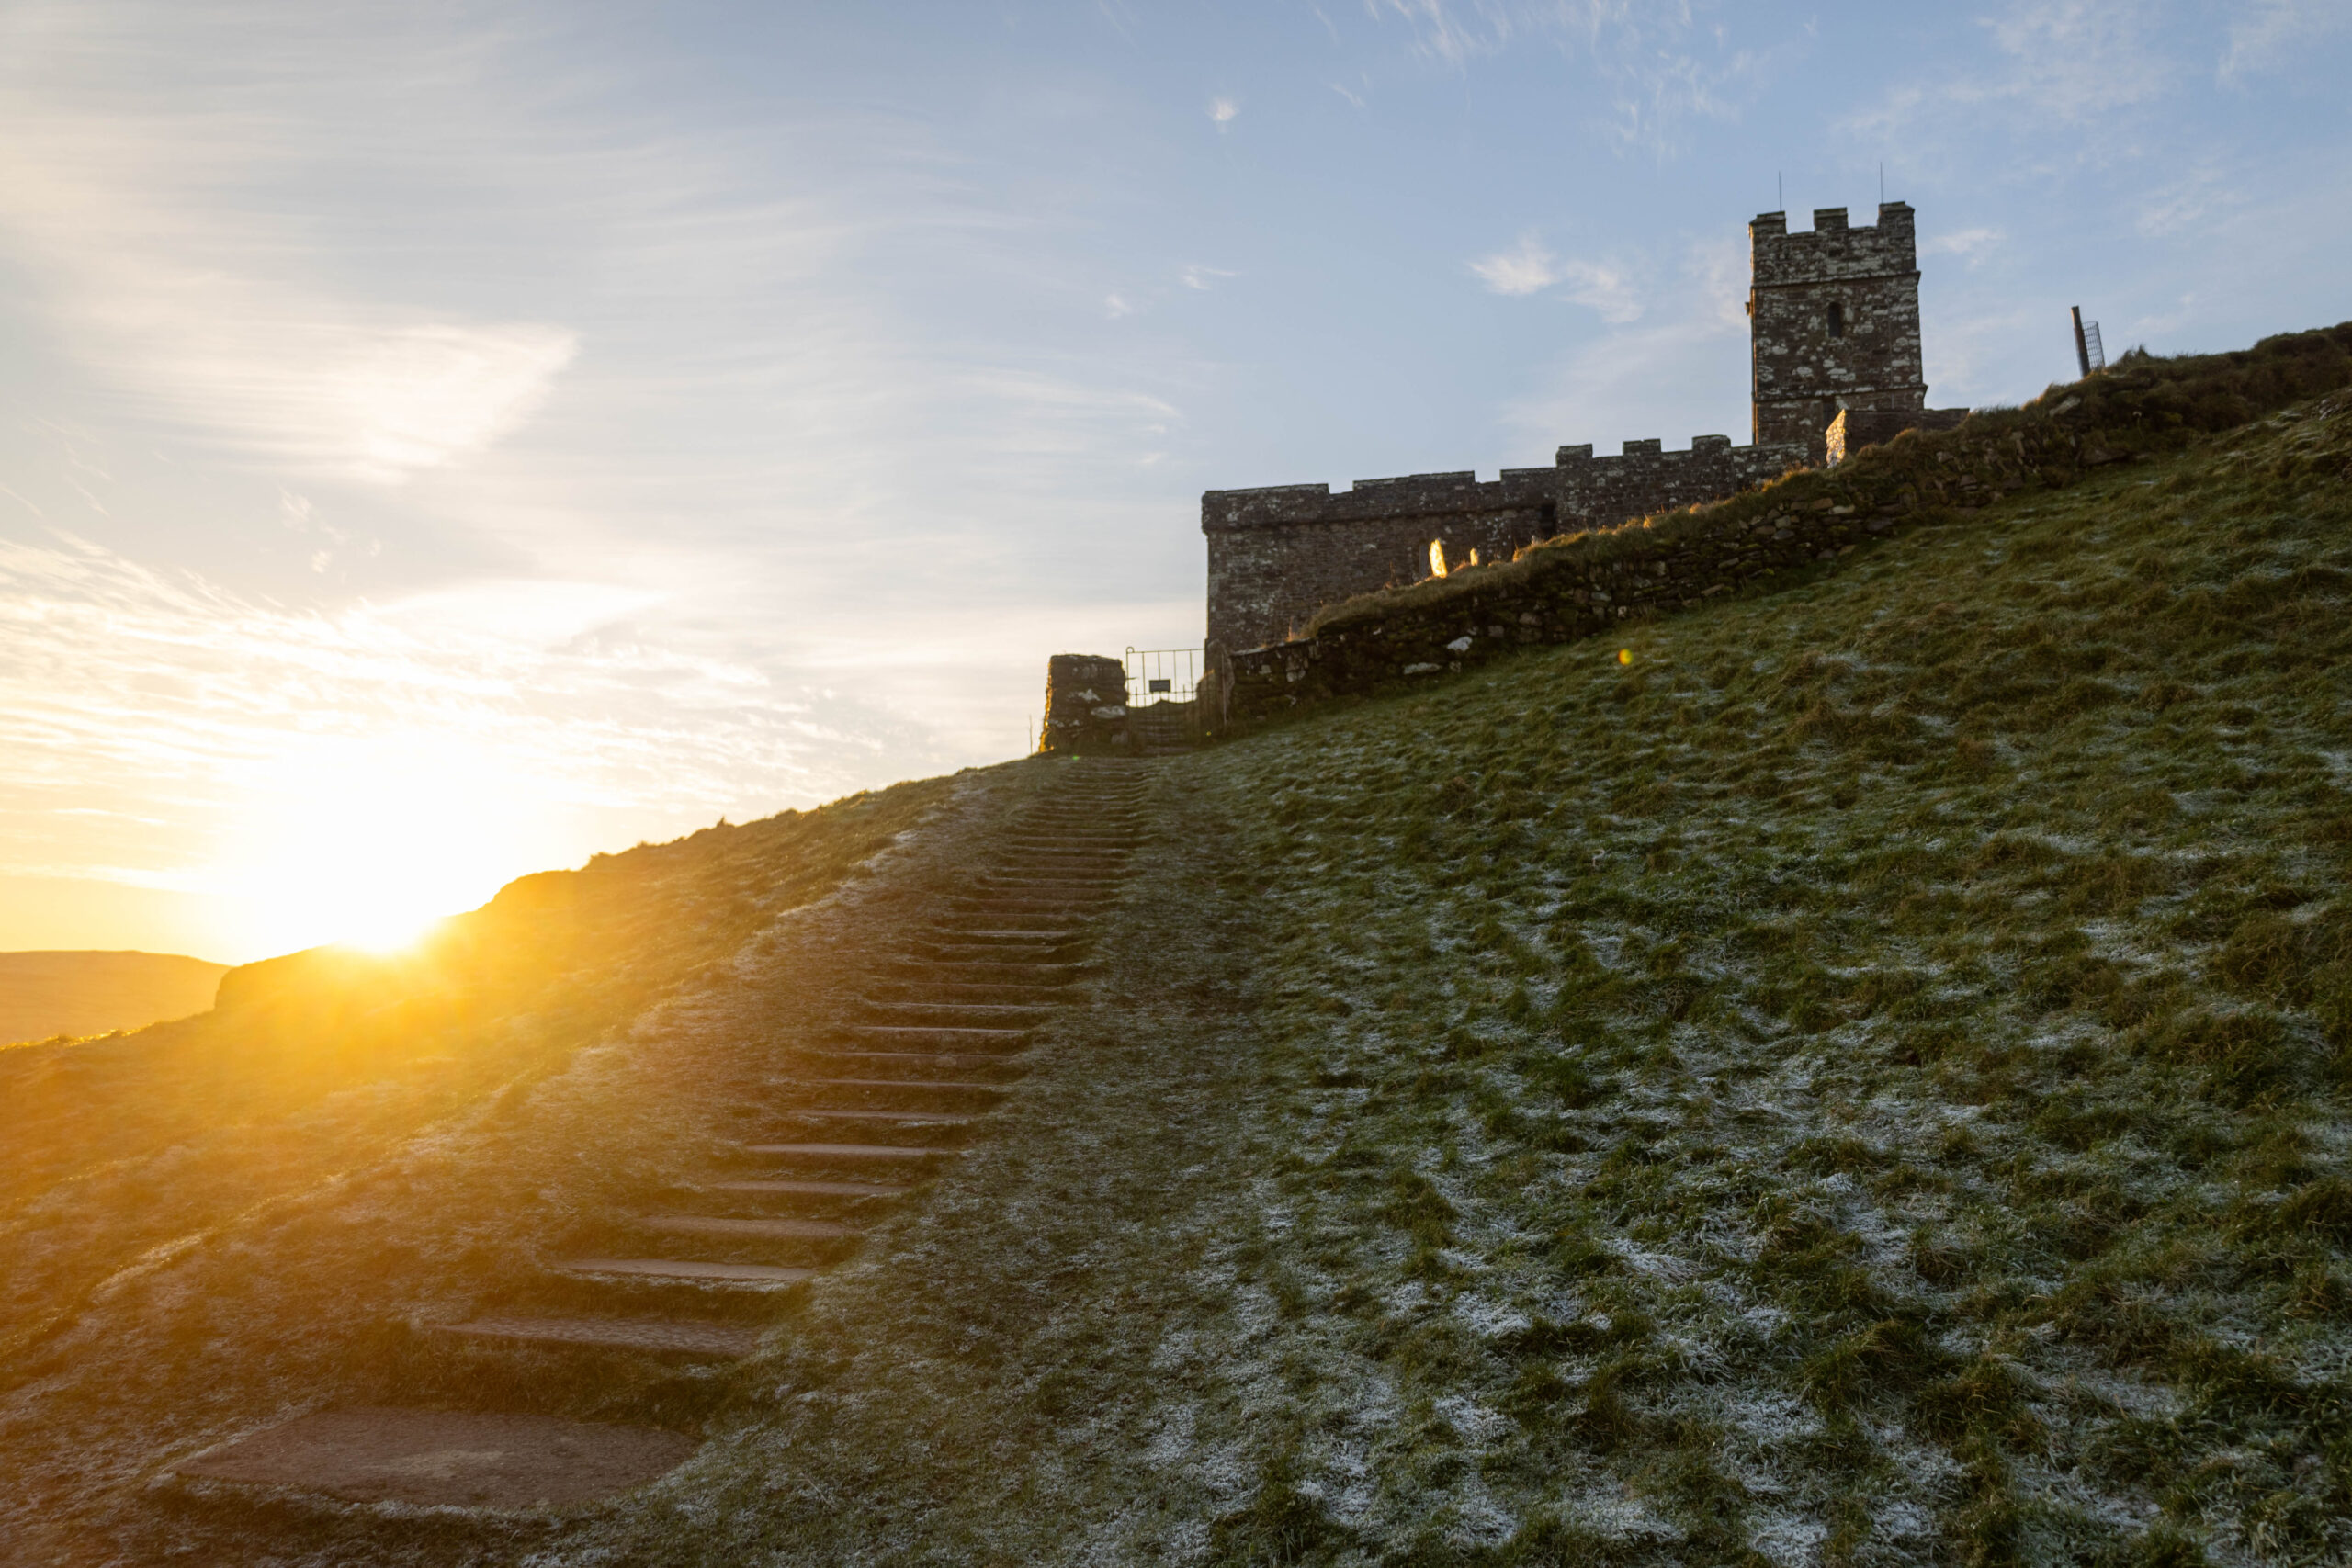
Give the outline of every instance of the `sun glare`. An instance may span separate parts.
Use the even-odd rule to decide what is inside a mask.
[[[412,944],[441,919],[485,902],[503,882],[531,868],[530,795],[469,750],[412,736],[400,740],[327,746],[275,768],[235,846],[232,878],[278,952],[336,942],[386,953]]]

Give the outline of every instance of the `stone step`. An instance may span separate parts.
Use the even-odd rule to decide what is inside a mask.
[[[650,1355],[701,1359],[741,1359],[758,1349],[759,1331],[743,1325],[665,1319],[527,1317],[486,1317],[458,1324],[435,1325],[433,1332],[456,1338],[631,1351]]]
[[[979,932],[1004,932],[1030,941],[1068,939],[1062,934],[1077,935],[1097,910],[1093,906],[1082,909],[1057,904],[1036,908],[1005,908],[978,905],[967,895],[933,913],[927,928],[933,933],[951,933],[966,939]]]
[[[1027,859],[1065,863],[1099,862],[1108,866],[1125,866],[1133,857],[1136,841],[1033,839],[1009,839],[998,840],[991,852],[991,862],[1012,859]]]
[[[933,938],[919,940],[919,949],[896,964],[900,970],[916,965],[939,974],[971,974],[981,968],[999,970],[1016,967],[1035,971],[1057,971],[1076,979],[1088,966],[1070,956],[1082,949],[1070,944],[987,943],[963,944]]]
[[[1044,918],[982,915],[962,917],[942,916],[931,924],[927,933],[935,941],[968,943],[1016,943],[1023,946],[1072,944],[1086,940],[1090,934],[1083,927],[1057,918],[1050,924]]]
[[[987,867],[970,886],[957,890],[967,894],[980,889],[1034,887],[1089,897],[1118,890],[1132,882],[1132,874],[1125,868],[1103,867],[1097,862],[1002,861]]]
[[[858,1228],[826,1222],[769,1217],[741,1218],[670,1214],[644,1216],[637,1222],[642,1227],[661,1234],[715,1237],[775,1240],[836,1240],[855,1238],[865,1234]]]
[[[763,1156],[859,1162],[921,1160],[959,1156],[958,1149],[820,1143],[765,1143],[741,1145],[746,1154]]]
[[[414,1506],[527,1509],[594,1503],[647,1484],[683,1463],[700,1446],[693,1437],[662,1429],[568,1421],[548,1416],[477,1412],[359,1408],[314,1413],[201,1453],[175,1468],[179,1476],[279,1487],[356,1502],[392,1502]]]
[[[1067,925],[1057,929],[1037,928],[1012,929],[1001,923],[958,923],[948,918],[934,921],[917,940],[938,945],[971,948],[989,946],[1014,946],[1025,949],[1070,947],[1087,939],[1087,931]]]
[[[564,1260],[553,1266],[563,1271],[583,1276],[623,1277],[724,1284],[778,1286],[798,1282],[814,1277],[820,1270],[804,1268],[667,1259],[593,1258]]]
[[[954,1070],[1012,1065],[1016,1054],[998,1053],[887,1052],[829,1050],[810,1053],[824,1059],[852,1065],[879,1066],[885,1065],[922,1065]],[[996,1087],[1008,1088],[1018,1081],[1017,1077],[1003,1080]],[[891,1081],[919,1083],[932,1081],[920,1078],[904,1078]]]
[[[811,1078],[797,1081],[797,1086],[790,1080],[778,1080],[778,1087],[911,1089],[947,1091],[973,1091],[1001,1095],[1014,1087],[1010,1084],[917,1078],[869,1079],[862,1078]]]
[[[1082,919],[1101,910],[1113,900],[1116,893],[1029,897],[978,891],[953,896],[952,912],[962,916],[1010,918],[1016,923],[1025,917]]]
[[[1087,972],[1088,964],[1066,959],[1006,957],[992,948],[968,951],[973,956],[928,957],[908,956],[889,961],[887,969],[891,976],[907,979],[929,978],[981,983],[1001,979],[1015,983],[1057,987],[1070,987]]]
[[[861,997],[858,1000],[860,1022],[955,1027],[1033,1027],[1049,1018],[1057,1010],[1048,1005],[1005,1003],[890,1001]]]
[[[1015,1054],[1035,1032],[1028,1029],[923,1026],[847,1025],[836,1027],[836,1034],[866,1045],[894,1044],[919,1051],[946,1047],[1001,1047],[1004,1055]]]
[[[778,1109],[773,1114],[786,1120],[847,1121],[874,1121],[947,1126],[966,1125],[980,1118],[978,1113],[850,1108]]]
[[[1142,828],[1118,828],[1114,829],[1094,829],[1091,828],[1056,828],[1048,823],[1022,823],[994,840],[1003,849],[1067,849],[1070,851],[1093,851],[1123,856],[1144,840]]]
[[[1063,1004],[1070,994],[1067,987],[1001,981],[992,982],[910,978],[902,981],[882,981],[876,988],[887,993],[871,998],[894,1003],[938,1006],[971,1003],[1050,1007]]]
[[[813,1180],[775,1178],[702,1183],[702,1190],[760,1195],[830,1197],[854,1199],[870,1199],[899,1196],[915,1189],[896,1184]]]

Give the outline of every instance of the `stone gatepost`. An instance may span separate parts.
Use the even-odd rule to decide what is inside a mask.
[[[1125,751],[1129,747],[1127,696],[1124,663],[1115,657],[1057,653],[1049,658],[1045,720],[1039,744],[1040,752],[1094,753]]]

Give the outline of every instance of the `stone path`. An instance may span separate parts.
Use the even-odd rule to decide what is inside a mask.
[[[1080,977],[1093,914],[1116,894],[1142,827],[1143,774],[1133,763],[1091,761],[1059,763],[1054,787],[999,828],[971,881],[871,966],[865,994],[815,1037],[780,1042],[776,1073],[755,1085],[767,1132],[737,1146],[732,1166],[679,1172],[691,1201],[610,1216],[634,1251],[550,1260],[567,1300],[563,1311],[502,1313],[437,1328],[454,1340],[537,1354],[566,1348],[704,1361],[736,1359],[757,1348],[758,1329],[695,1314],[709,1292],[769,1292],[813,1279],[854,1251],[871,1221],[950,1171],[960,1149],[1001,1117],[1016,1115],[1023,1051]],[[695,1445],[673,1433],[489,1412],[374,1410],[328,1412],[299,1419],[210,1451],[178,1468],[182,1475],[266,1483],[354,1499],[499,1506],[588,1501],[644,1483],[680,1463]]]

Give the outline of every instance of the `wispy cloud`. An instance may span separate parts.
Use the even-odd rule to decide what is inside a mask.
[[[2221,81],[2231,85],[2244,85],[2253,77],[2280,71],[2291,64],[2301,49],[2352,29],[2352,11],[2338,0],[2255,0],[2232,22],[2227,34],[2227,46],[2216,71]]]
[[[614,817],[688,827],[750,801],[829,793],[856,774],[855,758],[884,743],[872,715],[810,686],[784,690],[763,670],[646,631],[659,595],[613,585],[539,580],[493,582],[333,611],[301,611],[237,593],[198,575],[148,568],[85,539],[60,535],[48,546],[0,542],[0,826],[12,851],[0,874],[108,875],[150,886],[232,896],[283,846],[273,838],[292,782],[374,800],[374,785],[350,770],[390,765],[402,749],[460,759],[478,807],[448,807],[455,832],[484,812],[537,815],[504,844],[490,844],[451,898],[481,897],[506,877],[579,854]],[[304,853],[358,854],[350,825]],[[44,826],[69,810],[82,819],[70,832]]]
[[[1504,421],[1537,451],[1563,442],[1594,441],[1605,451],[1611,441],[1657,437],[1680,447],[1689,434],[1724,433],[1747,440],[1745,254],[1734,240],[1720,238],[1690,246],[1656,292],[1656,307],[1644,325],[1620,327],[1572,350],[1552,367],[1540,389],[1506,407]]]
[[[1970,265],[1975,265],[2003,243],[2006,237],[2000,230],[1988,227],[1974,227],[1931,235],[1918,243],[1918,252],[1924,255],[1948,254],[1960,257]]]
[[[1744,113],[1790,44],[1782,40],[1760,49],[1735,45],[1733,20],[1718,19],[1704,0],[1654,6],[1632,5],[1623,0],[1364,0],[1373,17],[1410,28],[1418,52],[1455,71],[1513,48],[1542,45],[1592,73],[1600,88],[1593,126],[1618,151],[1669,158],[1688,149],[1696,122],[1736,120]]]
[[[120,42],[133,17],[119,7],[99,5],[41,15],[40,47],[22,52],[0,109],[0,243],[29,267],[76,360],[108,384],[124,404],[203,441],[286,468],[391,483],[481,450],[526,420],[577,352],[578,335],[560,322],[486,319],[477,313],[351,295],[327,284],[310,225],[256,205],[256,185],[288,178],[301,145],[284,115],[259,109],[189,130],[164,105],[118,93],[100,74],[126,58]],[[410,63],[451,70],[450,51],[435,49]]]
[[[1198,291],[1210,291],[1222,280],[1238,276],[1238,271],[1195,264],[1186,266],[1180,276],[1183,287]]]
[[[1840,129],[1860,140],[1929,145],[1991,126],[2020,135],[2063,128],[2067,140],[2039,153],[2041,158],[2101,156],[2131,133],[2120,116],[2166,96],[2182,78],[2181,61],[2160,46],[2157,0],[2012,0],[1980,21],[1996,56],[1990,65],[1933,69],[1921,77],[1899,82],[1869,105],[1844,118]]]
[[[1205,109],[1206,115],[1220,130],[1227,130],[1240,113],[1239,102],[1229,96],[1218,96],[1211,99]]]
[[[1537,238],[1524,235],[1514,246],[1470,263],[1470,270],[1483,281],[1491,292],[1510,297],[1521,297],[1540,292],[1559,279],[1556,258]]]
[[[2184,232],[2241,205],[2245,197],[2226,170],[2207,160],[2178,173],[2140,200],[2133,225],[2143,237],[2161,238]]]
[[[1556,256],[1536,236],[1524,234],[1515,245],[1467,265],[1492,292],[1509,297],[1526,297],[1558,287],[1562,297],[1594,309],[1607,322],[1623,323],[1639,318],[1645,310],[1639,292],[1626,270],[1619,265]]]

